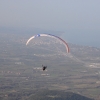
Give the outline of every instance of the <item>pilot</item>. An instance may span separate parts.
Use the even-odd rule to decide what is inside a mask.
[[[42,64],[43,69],[42,67],[43,71],[47,68],[47,66],[43,66]]]

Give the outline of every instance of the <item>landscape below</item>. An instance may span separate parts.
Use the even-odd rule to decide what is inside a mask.
[[[64,45],[60,42],[57,40],[49,38],[41,38],[33,40],[28,46],[25,45],[27,40],[30,36],[26,35],[12,34],[0,34],[0,65],[0,100],[45,100],[65,100],[67,97],[67,100],[93,100],[91,99],[99,100],[100,98],[100,48],[96,48],[87,46],[82,46],[74,44],[68,43],[70,49],[70,53],[66,53],[66,49]],[[42,65],[46,65],[47,66],[47,70],[46,71],[42,71]]]

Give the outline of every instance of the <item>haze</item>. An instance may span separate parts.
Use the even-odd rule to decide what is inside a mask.
[[[32,34],[39,33],[48,33],[55,34],[63,38],[67,41],[71,43],[83,45],[93,46],[96,47],[100,47],[100,43],[99,45],[100,39],[99,40],[100,34],[100,0],[23,0],[8,0],[10,1],[5,0],[1,0],[0,3],[0,33],[4,33],[8,32],[8,33],[12,32],[16,34],[27,34],[34,33]]]

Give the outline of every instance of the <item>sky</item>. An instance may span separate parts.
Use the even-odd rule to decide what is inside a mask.
[[[100,0],[0,0],[0,32],[14,32],[15,34],[22,33],[28,34],[33,33],[47,33],[57,35],[61,37],[67,41],[71,43],[82,45],[84,45],[96,47],[100,47]]]

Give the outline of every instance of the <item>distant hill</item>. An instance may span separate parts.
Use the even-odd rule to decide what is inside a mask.
[[[36,92],[36,94],[30,96],[27,100],[94,100],[83,96],[81,96],[81,95],[70,92],[59,91],[53,90],[43,90],[45,91],[40,91]]]

